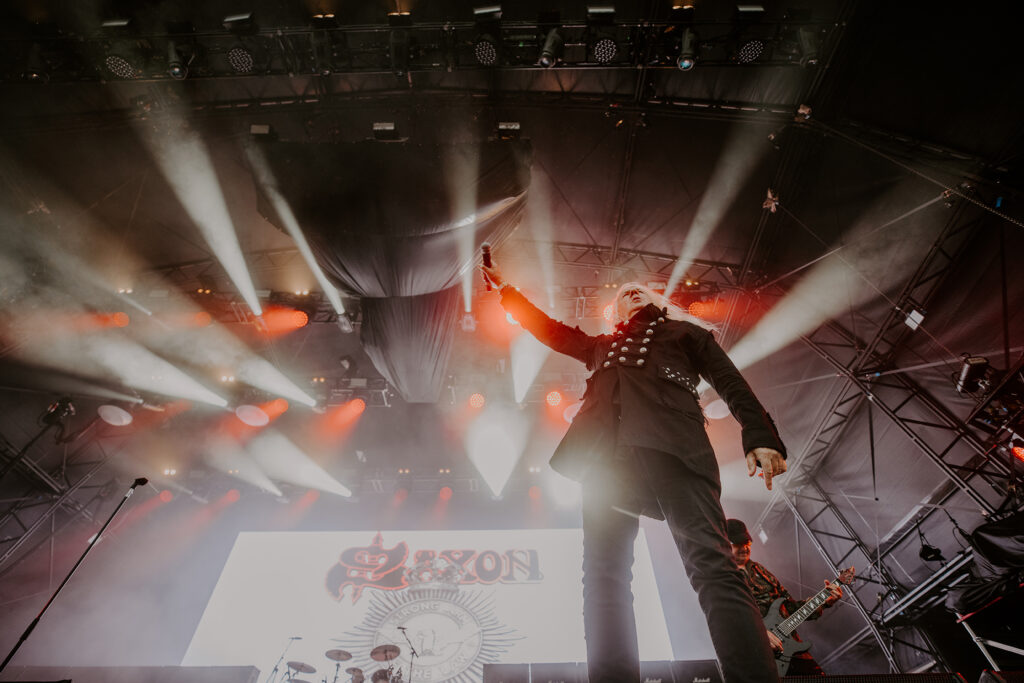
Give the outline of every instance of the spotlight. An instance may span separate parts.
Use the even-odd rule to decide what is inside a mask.
[[[104,404],[97,407],[97,412],[101,420],[109,425],[118,427],[130,425],[133,420],[132,414],[126,410],[114,404]]]
[[[142,71],[135,61],[118,54],[111,54],[106,56],[104,63],[108,71],[113,75],[119,78],[127,80],[137,79],[142,75]]]
[[[485,66],[493,66],[498,63],[499,53],[499,43],[497,39],[488,33],[480,33],[474,41],[473,48],[474,56],[478,64]]]
[[[270,418],[264,410],[257,406],[249,404],[244,404],[237,407],[234,412],[238,419],[245,424],[252,427],[262,427],[270,423]]]
[[[735,57],[735,61],[742,64],[746,64],[754,62],[763,54],[765,46],[764,42],[759,39],[752,39],[743,43],[738,50]]]
[[[471,408],[478,409],[482,408],[485,404],[485,398],[483,394],[479,393],[475,393],[470,396],[469,400],[469,404]]]
[[[253,12],[243,12],[225,16],[222,22],[223,27],[227,30],[237,35],[251,35],[256,33],[258,29]]]
[[[548,393],[545,398],[546,402],[549,406],[554,407],[558,406],[562,401],[562,397],[559,391],[555,390]]]
[[[529,497],[533,500],[539,500],[542,495],[542,491],[538,486],[534,485],[529,488],[528,493]]]
[[[389,36],[389,53],[392,71],[396,77],[405,77],[409,69],[410,46],[411,38],[408,28],[412,25],[411,15],[408,11],[388,12],[388,24],[392,27]]]
[[[511,140],[520,138],[521,128],[521,123],[518,121],[499,121],[496,130],[496,135],[499,140]]]
[[[358,365],[351,355],[344,355],[339,358],[338,362],[342,369],[341,378],[351,378],[358,370]]]
[[[604,307],[603,312],[603,316],[606,321],[611,322],[615,311],[615,303],[610,303]]]
[[[543,44],[539,60],[539,64],[546,68],[554,67],[561,59],[564,47],[564,40],[558,28],[552,28],[548,32]]]
[[[921,547],[919,551],[919,556],[923,561],[930,562],[938,561],[939,562],[944,562],[946,561],[941,552],[941,550],[929,544],[919,525],[917,529]]]
[[[467,332],[470,333],[475,331],[477,326],[477,321],[471,312],[465,312],[460,320],[460,326],[463,332]]]
[[[47,425],[54,426],[58,425],[67,418],[75,415],[76,411],[70,397],[61,397],[47,408],[46,412],[41,418],[42,423]]]
[[[595,40],[592,46],[593,59],[600,64],[607,64],[613,61],[616,57],[618,53],[618,46],[614,38],[607,36],[601,36]]]
[[[249,74],[254,72],[255,68],[255,60],[251,51],[243,45],[239,44],[231,48],[227,54],[228,63],[235,72],[239,74]]]
[[[696,62],[696,35],[692,29],[686,27],[682,34],[679,54],[676,63],[678,68],[683,71],[687,71],[692,70]]]
[[[801,52],[800,65],[804,67],[818,65],[818,58],[819,40],[816,30],[810,27],[801,27],[798,32],[798,41]]]
[[[984,380],[986,387],[988,383],[985,379],[989,368],[989,362],[987,358],[979,356],[969,356],[965,354],[963,357],[962,365],[959,377],[956,383],[956,390],[958,394],[973,393],[980,389]]]
[[[42,51],[40,43],[33,43],[30,48],[26,63],[26,68],[22,75],[23,79],[27,81],[40,83],[48,81],[49,76],[45,61],[42,56]]]
[[[439,492],[439,496],[441,500],[447,501],[451,499],[453,495],[453,491],[451,487],[445,485]]]
[[[924,317],[924,312],[916,308],[912,308],[907,314],[904,321],[909,328],[913,330],[917,329],[923,321]]]
[[[187,63],[183,61],[174,40],[168,41],[168,67],[167,72],[170,77],[176,80],[184,80],[188,74],[188,67]]]
[[[394,141],[399,140],[399,135],[395,122],[373,122],[372,127],[373,135],[374,139],[384,141]]]

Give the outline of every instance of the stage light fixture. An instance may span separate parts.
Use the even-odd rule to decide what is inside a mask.
[[[45,60],[43,59],[41,45],[38,43],[32,43],[26,61],[26,66],[25,70],[22,74],[22,78],[27,81],[39,83],[43,83],[48,81],[49,75]]]
[[[919,525],[917,530],[921,546],[919,552],[919,556],[923,561],[930,562],[938,561],[943,563],[947,560],[943,556],[941,550],[929,544]]]
[[[800,61],[800,65],[804,67],[811,66],[818,64],[819,39],[817,31],[811,27],[801,27],[798,31],[798,41],[801,53]]]
[[[493,66],[497,64],[499,60],[499,40],[489,33],[482,33],[477,35],[474,41],[473,48],[474,57],[479,65],[486,66]]]
[[[542,496],[542,492],[539,486],[534,485],[529,488],[528,493],[529,497],[533,500],[539,500]]]
[[[104,63],[107,69],[112,75],[125,80],[130,80],[139,78],[142,74],[142,70],[135,60],[123,56],[118,54],[110,54],[105,57]]]
[[[452,498],[453,494],[452,487],[446,486],[441,488],[439,492],[439,497],[441,500],[448,501]]]
[[[496,137],[500,140],[508,140],[519,139],[521,132],[521,123],[518,121],[501,121],[497,123],[496,132]]]
[[[175,41],[171,40],[168,43],[168,65],[167,72],[170,77],[176,80],[184,80],[188,75],[188,65],[182,58],[177,48]]]
[[[255,68],[255,59],[252,52],[241,43],[229,49],[227,55],[228,63],[235,72],[239,74],[250,74],[254,72]]]
[[[962,358],[962,364],[960,373],[956,383],[956,389],[957,393],[962,394],[967,393],[971,394],[979,390],[990,366],[987,358],[979,356],[970,356],[965,354]]]
[[[477,326],[477,321],[471,312],[465,312],[460,320],[460,326],[463,332],[471,333],[475,331]]]
[[[384,141],[395,141],[399,140],[399,135],[395,122],[374,122],[372,125],[373,136],[375,140]]]
[[[478,409],[482,408],[485,404],[486,400],[483,394],[479,393],[473,393],[469,398],[469,404],[471,408]]]
[[[97,407],[97,412],[101,420],[109,425],[119,427],[130,425],[134,419],[130,412],[119,406],[112,404],[104,404]]]
[[[741,64],[748,64],[754,62],[763,54],[765,47],[764,41],[758,39],[750,39],[741,44],[735,56],[735,61]]]
[[[593,55],[594,61],[601,64],[607,64],[613,61],[618,55],[618,45],[614,38],[610,36],[605,35],[599,37],[593,42],[591,50]]]
[[[912,308],[906,315],[904,322],[910,329],[915,330],[918,328],[923,321],[924,317],[924,312],[916,308]]]
[[[224,17],[222,24],[225,29],[236,35],[252,35],[258,32],[258,27],[255,20],[254,13],[250,11],[232,14]]]
[[[549,30],[545,38],[541,51],[538,63],[545,68],[551,68],[561,61],[564,48],[564,38],[561,33],[560,29],[556,27]]]
[[[411,16],[408,11],[388,12],[388,23],[391,28],[389,36],[389,54],[392,72],[397,77],[405,77],[409,69],[409,65],[411,42],[411,37],[408,29],[412,25]]]
[[[555,407],[561,404],[562,400],[562,396],[560,392],[556,390],[553,390],[546,395],[545,400],[547,404],[551,407]]]
[[[693,69],[696,63],[696,35],[691,28],[685,28],[682,33],[680,47],[680,51],[676,63],[677,67],[682,71],[688,71]]]
[[[264,410],[257,406],[249,404],[244,404],[237,407],[234,412],[237,418],[246,425],[253,427],[263,427],[270,423],[270,417]]]

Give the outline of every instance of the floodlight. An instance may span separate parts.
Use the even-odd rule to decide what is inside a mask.
[[[558,28],[552,28],[548,32],[543,44],[539,60],[539,64],[545,68],[549,68],[555,65],[561,60],[564,47],[564,39]]]

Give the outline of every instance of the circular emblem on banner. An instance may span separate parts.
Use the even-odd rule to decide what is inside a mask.
[[[419,655],[415,662],[415,672],[417,679],[428,681],[441,681],[457,678],[476,663],[482,649],[484,633],[483,624],[472,612],[457,603],[438,599],[415,599],[399,606],[383,618],[376,632],[374,640],[375,645],[386,644],[389,635],[396,631],[398,626],[405,627],[407,635]],[[407,644],[401,641],[400,646],[407,650]]]

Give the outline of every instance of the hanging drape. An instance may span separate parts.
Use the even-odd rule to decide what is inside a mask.
[[[377,368],[408,402],[436,402],[441,390],[462,298],[459,290],[462,273],[471,268],[483,241],[500,242],[519,223],[529,183],[530,148],[527,142],[515,140],[459,145],[431,145],[371,141],[342,145],[272,142],[261,146],[279,191],[295,215],[324,273],[343,293],[360,298],[363,318],[361,337],[365,349]],[[261,195],[260,211],[280,227],[279,217]]]

